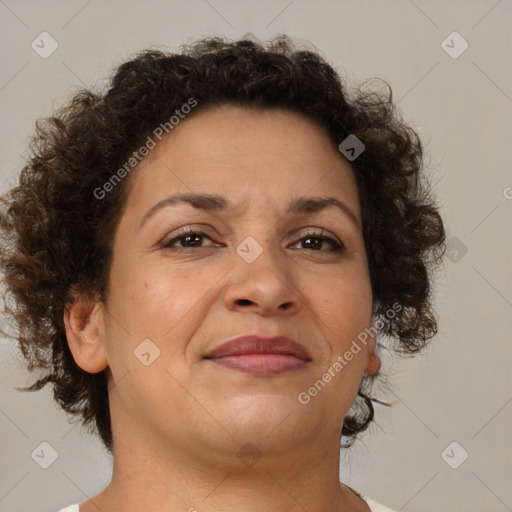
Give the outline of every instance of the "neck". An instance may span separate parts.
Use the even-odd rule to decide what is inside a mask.
[[[81,507],[81,512],[122,510],[126,512],[137,512],[141,510],[158,510],[162,512],[206,512],[240,510],[248,512],[293,512],[298,510],[343,512],[368,511],[367,505],[339,482],[339,438],[334,437],[327,445],[325,439],[314,439],[291,451],[285,453],[262,445],[262,450],[247,442],[240,450],[240,443],[233,443],[232,450],[225,449],[218,451],[173,445],[161,439],[138,436],[131,437],[124,434],[114,439],[114,463],[112,479],[108,487]]]

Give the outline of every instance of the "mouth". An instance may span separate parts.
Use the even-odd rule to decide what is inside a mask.
[[[299,370],[307,366],[311,359],[305,348],[297,342],[285,337],[264,337],[256,335],[250,335],[233,339],[223,344],[209,353],[205,358],[219,365],[235,370],[255,375],[276,375]]]

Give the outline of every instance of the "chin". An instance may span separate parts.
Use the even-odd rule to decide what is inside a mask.
[[[242,440],[250,440],[256,444],[256,440],[270,446],[276,443],[283,448],[283,442],[297,443],[297,439],[293,441],[295,437],[308,437],[308,430],[313,430],[314,426],[310,424],[311,416],[306,408],[297,402],[295,397],[268,394],[266,395],[237,397],[230,401],[228,409],[224,411],[219,410],[218,417],[223,418],[222,425],[235,437]]]

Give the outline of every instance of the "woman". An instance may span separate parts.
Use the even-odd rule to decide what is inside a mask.
[[[431,272],[444,250],[444,228],[422,170],[422,147],[415,132],[398,117],[390,97],[361,91],[350,99],[336,72],[316,51],[296,49],[290,38],[280,36],[264,45],[245,40],[230,42],[220,38],[202,39],[175,54],[147,51],[120,65],[106,94],[83,91],[37,129],[32,158],[21,173],[20,184],[2,198],[3,247],[1,260],[6,289],[15,300],[8,309],[20,328],[18,342],[31,367],[43,367],[47,375],[28,389],[35,390],[51,382],[57,403],[95,429],[113,458],[112,481],[102,492],[64,511],[296,511],[387,511],[391,510],[339,482],[339,447],[342,434],[349,445],[373,420],[371,384],[381,365],[376,345],[378,334],[394,338],[396,352],[417,353],[437,331],[431,301]]]

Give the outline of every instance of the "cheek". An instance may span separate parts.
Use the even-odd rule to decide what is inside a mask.
[[[318,281],[309,283],[308,288],[315,291],[311,296],[311,304],[328,326],[337,334],[345,333],[344,338],[350,333],[359,332],[370,325],[372,318],[372,292],[368,272],[360,266],[354,266],[345,271],[330,275],[323,279],[320,287]]]
[[[107,357],[115,380],[122,378],[129,370],[133,379],[142,379],[141,384],[151,375],[150,379],[153,384],[169,378],[168,374],[155,375],[153,370],[166,368],[178,376],[185,377],[186,362],[191,356],[187,353],[189,342],[207,314],[216,291],[215,285],[227,271],[211,266],[194,271],[184,270],[175,265],[173,269],[168,262],[159,262],[135,269],[131,267],[131,274],[124,274],[119,266],[112,275],[112,281],[115,285],[108,306],[109,313],[106,319],[106,335]],[[144,359],[154,360],[148,368],[143,366]]]
[[[349,397],[356,393],[366,364],[367,345],[360,342],[360,337],[365,336],[371,326],[372,316],[372,292],[368,272],[361,266],[354,266],[351,272],[346,272],[331,276],[323,282],[324,289],[320,290],[316,287],[315,295],[311,297],[311,307],[317,318],[317,324],[322,333],[328,347],[319,359],[318,372],[325,377],[324,382],[332,382],[326,395],[333,393],[334,399],[343,395]]]
[[[188,315],[191,310],[200,303],[207,292],[218,279],[218,274],[213,275],[207,268],[195,271],[184,271],[178,266],[171,267],[170,263],[160,262],[131,268],[129,273],[120,271],[113,275],[113,282],[118,282],[115,286],[116,293],[111,302],[112,311],[116,311],[119,320],[134,339],[149,337],[161,339]]]

